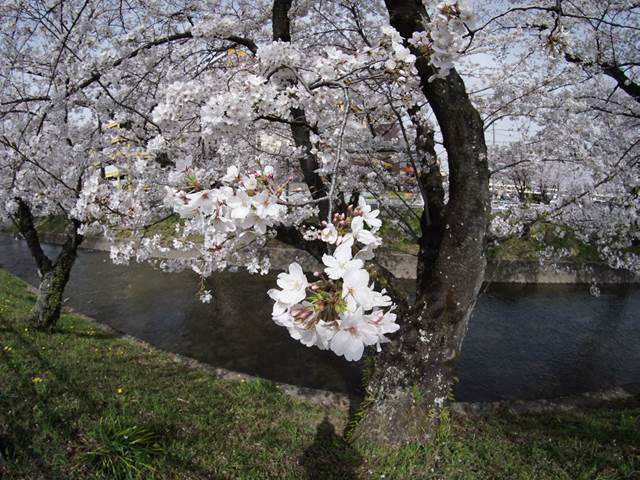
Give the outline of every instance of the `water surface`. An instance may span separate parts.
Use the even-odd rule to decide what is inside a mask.
[[[215,298],[211,304],[201,304],[197,298],[198,280],[194,273],[163,273],[146,264],[113,265],[105,252],[82,250],[74,267],[65,296],[69,305],[99,321],[170,351],[183,354],[214,365],[282,382],[346,393],[360,393],[359,366],[329,353],[306,347],[291,339],[285,329],[277,326],[270,320],[271,302],[265,292],[275,284],[275,273],[265,276],[236,273],[217,274],[208,281]],[[466,401],[546,398],[608,388],[640,381],[640,285],[601,286],[601,296],[592,298],[586,285],[514,284],[490,284],[481,296],[472,317],[457,371],[459,382],[454,388],[454,397]],[[25,242],[0,234],[0,266],[33,284],[37,283],[36,271]],[[52,254],[57,247],[46,245],[46,252]]]

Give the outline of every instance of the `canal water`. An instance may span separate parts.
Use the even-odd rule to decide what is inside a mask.
[[[82,250],[74,268],[65,295],[68,305],[115,328],[167,350],[189,356],[212,365],[287,383],[345,393],[360,393],[361,376],[358,366],[328,352],[306,347],[292,340],[284,329],[273,324],[270,317],[271,303],[265,292],[275,284],[275,274],[256,276],[241,272],[217,274],[207,281],[215,296],[211,304],[203,304],[197,299],[198,279],[192,272],[164,273],[146,264],[113,265],[105,252]],[[590,296],[587,285],[515,284],[492,284],[485,287],[474,312],[457,369],[459,381],[454,388],[454,398],[463,401],[547,398],[603,389],[640,382],[640,285],[601,286],[601,296]],[[36,285],[37,274],[25,242],[0,234],[0,266]],[[52,255],[58,247],[47,245],[45,250]]]

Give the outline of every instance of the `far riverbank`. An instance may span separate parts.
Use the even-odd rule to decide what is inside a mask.
[[[640,276],[624,269],[614,269],[605,264],[590,262],[536,262],[521,260],[504,260],[488,258],[485,282],[490,283],[547,284],[640,284]],[[320,269],[321,265],[308,253],[274,241],[267,248],[273,270],[285,270],[292,261],[297,261],[308,271]],[[410,280],[416,277],[417,256],[411,254],[381,250],[376,257],[381,264],[398,278]],[[109,252],[110,243],[102,237],[89,237],[84,240],[81,248]],[[41,233],[41,241],[58,245],[63,243],[63,236],[56,233]],[[174,258],[178,255],[186,255],[190,253],[176,252],[157,252],[156,258]]]

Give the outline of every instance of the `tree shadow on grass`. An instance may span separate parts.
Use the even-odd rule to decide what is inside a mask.
[[[47,423],[46,427],[60,432],[61,438],[72,439],[77,433],[71,428],[76,410],[61,412],[53,406],[56,396],[67,395],[78,403],[78,411],[84,412],[99,413],[105,405],[87,394],[86,390],[73,382],[69,373],[56,367],[43,356],[33,341],[23,334],[15,326],[9,325],[0,319],[3,326],[2,330],[11,334],[14,340],[28,356],[28,361],[36,371],[45,372],[56,389],[46,395],[39,394],[34,381],[13,359],[11,355],[1,352],[0,359],[14,376],[11,388],[0,388],[0,424],[2,455],[7,463],[5,469],[9,468],[12,460],[31,463],[33,469],[43,475],[41,478],[53,479],[66,478],[65,474],[57,467],[48,462],[34,447],[33,438],[41,433],[43,427],[42,422]],[[33,415],[36,409],[40,412],[41,420],[35,421],[27,415]]]
[[[71,337],[94,340],[113,340],[119,337],[115,335],[110,333],[97,330],[93,333],[84,331],[76,331],[69,329],[57,328],[53,328],[50,333],[60,335]]]
[[[300,461],[305,471],[307,480],[349,480],[357,478],[356,472],[363,459],[354,448],[342,437],[336,434],[335,428],[326,416],[318,426],[314,442],[305,451]]]
[[[98,419],[116,405],[93,393],[82,384],[75,381],[73,372],[53,363],[44,355],[34,339],[0,317],[0,331],[10,334],[14,344],[19,345],[22,357],[20,361],[14,361],[13,355],[0,350],[0,360],[12,376],[12,388],[4,388],[0,384],[0,478],[39,478],[55,480],[68,478],[67,468],[78,462],[81,468],[88,468],[88,461],[81,459],[86,440],[94,434],[92,430],[78,431],[74,425],[77,418],[86,415]],[[188,472],[195,479],[220,480],[224,479],[198,463],[197,458],[181,458],[170,450],[170,439],[178,435],[178,428],[171,423],[145,418],[134,419],[128,418],[125,423],[143,427],[154,432],[159,438],[162,445],[167,448],[159,465],[161,470],[165,466],[177,471]],[[68,447],[73,449],[66,465],[58,464],[38,450],[43,428],[55,435],[56,441],[69,442]],[[22,362],[29,364],[29,369],[46,378],[41,388],[26,371]],[[60,409],[59,398],[65,396],[70,408]],[[49,335],[73,335],[73,332],[50,332]],[[35,408],[39,414],[37,421],[29,415]],[[91,340],[100,340],[94,336],[88,335]],[[46,388],[46,395],[38,389]],[[119,415],[117,408],[112,414]]]

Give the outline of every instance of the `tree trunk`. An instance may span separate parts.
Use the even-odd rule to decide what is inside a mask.
[[[54,263],[49,259],[42,249],[31,211],[28,205],[22,199],[16,198],[18,209],[12,220],[25,240],[36,263],[41,280],[39,285],[37,299],[31,313],[31,319],[36,329],[49,329],[55,325],[59,318],[61,310],[64,290],[68,282],[71,270],[77,256],[77,250],[84,238],[76,232],[80,223],[73,219],[68,222],[65,242],[60,253]]]
[[[60,316],[64,291],[68,282],[73,265],[77,257],[77,251],[83,239],[77,232],[80,223],[71,219],[67,228],[66,239],[61,251],[51,269],[42,275],[38,291],[37,299],[32,311],[32,320],[36,328],[41,329],[49,329],[56,324]]]
[[[302,154],[299,160],[300,167],[306,184],[313,199],[318,200],[319,220],[331,220],[327,218],[329,211],[329,200],[325,199],[327,192],[327,187],[321,176],[317,172],[320,165],[317,156],[312,152],[313,148],[311,140],[311,130],[308,124],[304,108],[292,108],[290,112],[291,118],[291,131],[296,146],[302,149]],[[292,0],[274,0],[272,10],[272,27],[273,33],[272,37],[274,41],[291,42],[290,20],[288,14],[292,4]],[[346,205],[341,201],[341,208],[346,210]]]
[[[375,360],[375,367],[367,388],[366,412],[353,433],[353,440],[362,444],[397,445],[413,442],[425,443],[434,439],[441,409],[450,395],[454,369],[483,280],[486,263],[484,255],[485,237],[489,214],[488,168],[483,123],[467,95],[464,83],[454,69],[445,79],[427,80],[436,72],[415,49],[422,90],[435,115],[441,130],[449,166],[449,200],[443,212],[439,211],[440,192],[437,186],[439,172],[435,169],[419,178],[425,198],[425,213],[422,220],[423,235],[418,266],[417,297],[415,305],[401,320],[401,331]],[[428,18],[420,0],[386,0],[392,26],[407,40],[414,32],[422,30],[421,18]]]
[[[432,441],[437,431],[440,411],[450,397],[455,365],[461,350],[469,319],[482,282],[481,276],[475,275],[475,283],[457,285],[448,281],[444,282],[429,293],[428,300],[420,302],[420,307],[408,313],[402,320],[400,333],[374,360],[374,370],[367,386],[367,397],[364,415],[354,431],[352,439],[360,444],[399,445],[415,442],[422,443]],[[450,267],[455,270],[460,266],[452,263]],[[446,269],[448,265],[444,264],[440,266]]]
[[[53,267],[52,262],[42,250],[39,238],[31,211],[28,205],[21,198],[15,198],[18,208],[14,216],[10,216],[13,222],[20,233],[25,240],[38,269],[38,272],[41,277]]]
[[[38,290],[37,299],[31,314],[33,325],[38,329],[49,329],[56,324],[60,316],[64,290],[67,284],[76,255],[77,254],[73,253],[65,256],[49,271],[42,276]]]

